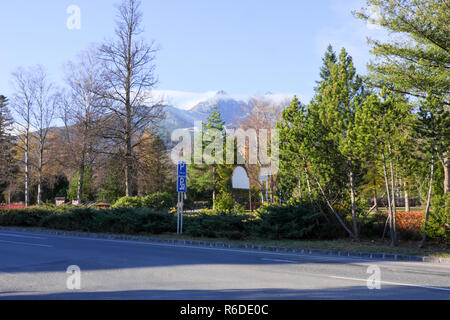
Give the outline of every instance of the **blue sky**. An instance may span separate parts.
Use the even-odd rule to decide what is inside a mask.
[[[305,101],[313,96],[313,88],[318,77],[322,54],[330,42],[338,52],[343,45],[354,58],[359,72],[364,73],[366,64],[370,58],[366,36],[380,36],[381,31],[371,29],[351,15],[351,11],[365,6],[365,0],[318,0],[314,1],[298,0],[143,0],[142,8],[144,15],[145,39],[150,40],[154,39],[160,47],[156,62],[159,81],[157,89],[196,92],[204,92],[212,90],[224,90],[232,94],[279,93],[296,93]],[[1,45],[0,56],[0,92],[7,95],[11,94],[10,75],[17,67],[41,64],[45,66],[52,80],[61,85],[63,77],[62,66],[91,44],[114,36],[115,1],[97,0],[41,0],[37,1],[21,0],[10,1],[2,0],[0,26]],[[69,30],[65,24],[69,16],[66,11],[69,5],[77,5],[81,11],[81,30]]]

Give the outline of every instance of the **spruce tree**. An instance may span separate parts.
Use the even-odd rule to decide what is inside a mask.
[[[193,189],[198,193],[208,193],[212,195],[212,200],[213,208],[215,208],[216,196],[218,189],[218,181],[219,177],[218,172],[218,163],[207,164],[204,158],[205,150],[215,137],[211,137],[207,135],[208,129],[214,129],[219,131],[222,135],[223,145],[225,145],[225,122],[221,118],[220,112],[215,105],[205,122],[202,121],[202,127],[198,139],[202,140],[202,164],[196,164],[194,159],[193,164],[188,166],[188,173],[189,177],[188,182],[188,188]],[[213,151],[212,156],[216,156]]]
[[[14,158],[12,149],[13,147],[13,139],[11,135],[13,120],[8,107],[8,99],[4,96],[0,94],[0,190],[4,189],[8,185],[14,170]]]

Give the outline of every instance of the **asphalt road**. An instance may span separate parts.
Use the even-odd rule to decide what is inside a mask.
[[[338,257],[287,254],[201,247],[178,246],[143,242],[99,239],[52,235],[30,232],[0,231],[0,299],[233,299],[443,299],[450,300],[450,265],[445,265],[417,262],[391,262]],[[80,269],[81,289],[67,289],[67,279],[73,275],[65,272],[70,265],[77,265]],[[380,271],[380,289],[368,289],[367,280],[377,267]]]

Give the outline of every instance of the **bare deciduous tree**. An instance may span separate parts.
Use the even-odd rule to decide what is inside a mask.
[[[248,129],[261,130],[261,129],[266,130],[269,135],[276,124],[281,118],[281,112],[285,106],[289,104],[290,100],[275,102],[263,96],[254,96],[249,101],[251,112],[247,118],[239,123],[241,128],[248,130]],[[258,185],[263,191],[266,187],[264,182],[259,181],[259,176],[264,170],[259,158],[258,160],[258,164],[249,164],[250,149],[248,143],[246,143],[245,158],[246,168],[252,183]],[[272,196],[273,196],[275,185],[274,177],[270,176],[269,187]]]
[[[126,193],[129,197],[132,193],[134,149],[141,143],[141,138],[146,127],[158,124],[164,115],[162,103],[152,102],[150,91],[155,85],[157,81],[154,75],[154,62],[156,50],[154,42],[148,44],[138,37],[143,31],[141,27],[142,19],[142,14],[140,10],[140,2],[136,0],[124,0],[118,7],[117,24],[115,32],[117,38],[102,45],[99,56],[102,61],[102,81],[103,87],[96,92],[104,101],[104,108],[108,111],[110,125],[104,128],[103,134],[105,138],[114,140],[120,148],[120,155],[124,162]]]
[[[16,122],[19,132],[18,136],[21,142],[18,146],[24,154],[24,160],[23,158],[25,177],[25,206],[28,206],[30,201],[29,191],[30,185],[30,142],[31,136],[32,116],[34,101],[34,90],[32,82],[32,69],[27,70],[23,68],[18,68],[12,75],[12,85],[14,89],[14,93],[11,100],[11,106],[16,114]]]
[[[76,63],[69,62],[66,67],[66,81],[71,91],[65,96],[62,111],[62,118],[65,126],[64,135],[64,142],[66,158],[66,164],[78,170],[78,174],[77,197],[78,203],[82,204],[82,194],[83,180],[86,166],[92,166],[99,147],[99,134],[102,128],[103,110],[100,106],[100,98],[94,93],[99,91],[100,85],[100,73],[98,61],[96,58],[96,49],[92,47],[86,51],[81,53]]]
[[[36,128],[36,133],[38,149],[38,187],[37,204],[40,205],[42,201],[42,172],[45,164],[44,159],[44,154],[47,136],[53,121],[55,112],[56,105],[59,101],[60,97],[56,94],[53,86],[48,79],[45,71],[42,66],[37,66],[31,76],[31,82],[34,92],[35,108],[32,108],[32,123],[34,128]]]

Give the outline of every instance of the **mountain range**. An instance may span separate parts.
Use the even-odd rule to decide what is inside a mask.
[[[196,121],[204,121],[210,115],[215,105],[220,112],[221,116],[227,127],[237,127],[240,121],[245,120],[252,111],[252,104],[250,101],[252,98],[266,101],[271,105],[279,107],[286,107],[291,101],[294,94],[277,94],[267,93],[263,95],[249,96],[236,96],[230,95],[222,90],[214,92],[209,92],[202,95],[196,100],[186,102],[181,99],[171,99],[170,94],[165,96],[164,100],[168,101],[166,109],[166,117],[161,127],[170,132],[171,131],[180,128],[193,128]]]

